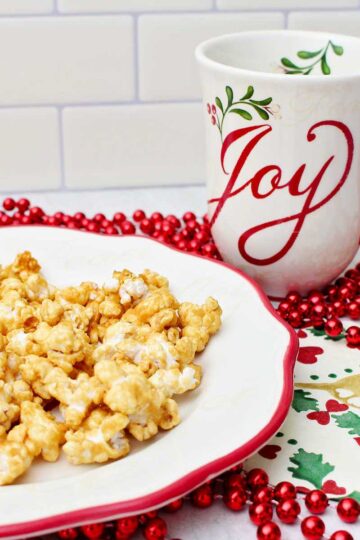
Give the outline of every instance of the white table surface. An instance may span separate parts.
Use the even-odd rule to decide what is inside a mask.
[[[90,217],[97,212],[102,212],[110,218],[116,211],[122,211],[130,216],[135,209],[141,208],[148,212],[159,211],[169,214],[180,215],[188,210],[192,210],[198,215],[202,215],[206,210],[206,199],[205,188],[201,186],[191,187],[159,188],[93,191],[65,191],[61,193],[47,192],[11,193],[5,194],[17,198],[25,196],[31,200],[32,204],[40,206],[48,213],[54,213],[59,210],[69,213],[82,211]],[[217,501],[212,508],[205,510],[196,509],[187,504],[179,513],[172,515],[166,515],[166,520],[169,526],[169,537],[184,540],[251,540],[256,539],[256,529],[249,520],[245,511],[238,513],[232,513],[223,507],[221,501]],[[360,521],[356,526],[343,525],[337,517],[334,509],[329,509],[324,517],[328,533],[324,538],[329,538],[332,532],[338,529],[345,529],[352,533],[355,540],[360,540]],[[281,525],[283,533],[282,540],[301,540],[302,536],[298,527]],[[144,537],[139,534],[133,540],[139,540]]]

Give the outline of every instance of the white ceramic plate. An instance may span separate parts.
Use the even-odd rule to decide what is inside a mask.
[[[18,252],[28,249],[38,258],[49,281],[59,286],[76,284],[87,279],[101,283],[112,274],[113,269],[126,267],[136,272],[151,268],[168,277],[173,291],[179,299],[201,302],[210,294],[218,299],[223,309],[223,326],[203,354],[198,357],[204,368],[204,379],[199,389],[181,400],[182,423],[170,432],[163,433],[148,443],[137,446],[126,459],[100,466],[71,466],[61,459],[57,464],[37,463],[16,484],[0,488],[0,537],[21,538],[74,525],[142,512],[171,501],[246,458],[263,445],[278,430],[285,418],[291,402],[293,387],[293,369],[298,347],[296,335],[281,321],[257,285],[246,276],[221,263],[176,251],[152,240],[140,237],[109,237],[68,230],[42,227],[11,227],[0,229],[1,264],[10,263]]]

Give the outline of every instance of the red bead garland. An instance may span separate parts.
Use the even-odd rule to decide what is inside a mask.
[[[309,516],[302,520],[301,525],[301,530],[303,535],[306,540],[321,540],[325,532],[325,525],[321,518],[314,516]]]
[[[269,503],[253,503],[249,508],[249,516],[251,520],[255,525],[259,526],[269,522],[273,516],[273,506]]]
[[[323,491],[319,490],[312,490],[306,494],[305,499],[305,503],[307,508],[311,513],[316,514],[320,514],[324,513],[328,505],[328,500],[327,496]]]
[[[165,521],[161,517],[157,517],[150,520],[145,526],[143,530],[143,535],[146,540],[165,540],[167,533],[167,526]]]
[[[0,226],[41,224],[82,230],[110,235],[143,233],[182,250],[196,253],[215,259],[221,258],[212,238],[208,219],[206,214],[200,221],[193,212],[186,212],[181,220],[172,214],[165,217],[159,212],[153,212],[148,218],[143,210],[139,209],[133,212],[132,221],[119,211],[109,220],[101,212],[89,219],[82,211],[69,216],[60,211],[48,216],[39,206],[32,206],[27,198],[18,199],[8,198],[2,202],[4,211],[0,211]],[[281,482],[273,488],[268,485],[269,477],[263,469],[253,469],[247,475],[237,466],[232,472],[225,474],[212,484],[208,483],[196,489],[190,496],[192,504],[199,508],[206,508],[212,505],[215,497],[222,497],[225,505],[232,511],[239,511],[251,500],[249,511],[251,521],[258,526],[257,535],[258,540],[280,540],[281,534],[279,526],[271,521],[274,501],[276,501],[276,513],[282,523],[295,523],[300,513],[300,506],[296,499],[296,488],[291,482]],[[323,291],[311,291],[305,299],[295,291],[290,292],[279,304],[277,312],[295,328],[314,326],[333,339],[344,339],[350,348],[360,348],[360,327],[354,324],[345,330],[339,318],[346,315],[355,321],[360,319],[360,263]],[[113,523],[88,525],[80,528],[69,528],[58,532],[58,538],[73,540],[79,537],[79,529],[84,537],[93,540],[115,537],[119,540],[129,540],[140,526],[146,540],[165,540],[167,533],[165,521],[155,511],[139,516],[122,518]],[[302,520],[301,527],[304,537],[308,540],[316,540],[324,535],[325,525],[318,516],[310,516]],[[337,512],[340,519],[347,523],[353,523],[359,518],[360,506],[354,499],[344,498],[337,504]],[[315,514],[323,513],[329,504],[326,494],[320,490],[312,490],[304,497],[307,510]],[[331,535],[330,540],[354,540],[350,532],[338,530]],[[181,509],[184,503],[184,499],[177,499],[163,508],[167,512],[175,512]],[[216,487],[220,481],[221,488],[219,492]]]
[[[287,499],[280,501],[276,508],[276,512],[278,517],[279,517],[280,521],[286,524],[291,524],[295,523],[301,511],[301,508],[297,500],[293,499]]]
[[[295,499],[297,494],[296,493],[296,489],[295,487],[292,483],[285,481],[277,484],[274,489],[274,498],[278,501],[284,500],[287,499]]]
[[[259,527],[257,531],[257,539],[260,540],[281,540],[281,532],[279,526],[275,523],[271,521],[267,523],[260,526]]]
[[[337,513],[339,517],[343,522],[350,523],[354,523],[358,520],[360,513],[360,504],[354,499],[346,497],[339,502],[337,506]]]
[[[354,540],[354,538],[351,534],[346,531],[342,530],[338,530],[332,534],[329,540]]]
[[[247,500],[247,496],[244,490],[240,487],[232,487],[225,492],[223,499],[225,505],[231,510],[235,512],[242,510]]]

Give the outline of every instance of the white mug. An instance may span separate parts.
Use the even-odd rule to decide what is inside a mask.
[[[195,52],[201,72],[206,123],[208,208],[213,237],[224,260],[253,276],[271,296],[281,296],[294,289],[304,293],[324,286],[340,273],[352,259],[358,249],[360,229],[360,164],[359,160],[360,126],[360,39],[347,36],[299,31],[262,31],[238,33],[215,38],[200,44]]]

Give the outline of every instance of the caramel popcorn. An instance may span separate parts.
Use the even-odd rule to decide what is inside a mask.
[[[203,305],[179,302],[171,292],[166,278],[148,269],[137,275],[128,270],[117,271],[101,286],[91,282],[59,289],[49,284],[40,272],[41,267],[31,253],[25,252],[17,256],[13,264],[0,269],[0,485],[10,484],[27,471],[36,457],[55,462],[62,450],[70,463],[74,465],[100,463],[121,458],[129,454],[131,437],[141,442],[155,436],[159,430],[169,430],[181,422],[176,396],[195,389],[200,385],[202,369],[195,361],[196,353],[204,350],[211,336],[219,330],[221,323],[221,309],[214,298],[208,298]]]

